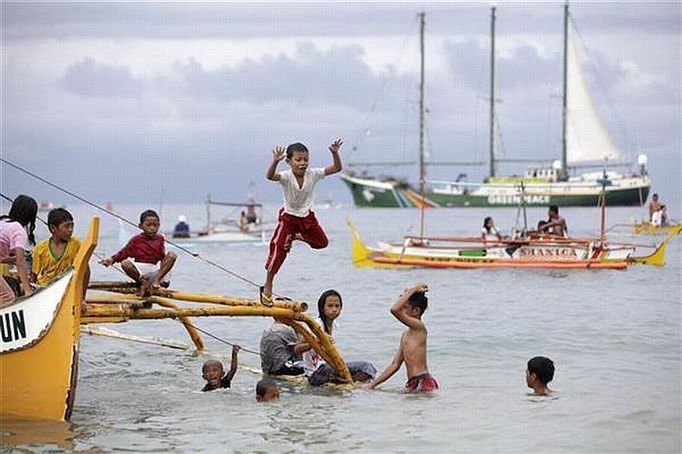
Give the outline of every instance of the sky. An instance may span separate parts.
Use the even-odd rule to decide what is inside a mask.
[[[246,3],[1,2],[1,157],[95,202],[132,203],[201,203],[207,194],[218,200],[243,201],[251,191],[260,202],[277,202],[281,197],[279,188],[264,177],[274,146],[300,141],[309,146],[313,167],[331,163],[328,144],[338,136],[344,140],[341,154],[345,164],[368,162],[416,162],[418,145],[419,38],[417,12],[426,13],[426,87],[428,160],[435,161],[484,162],[488,155],[490,3]],[[668,200],[680,200],[682,134],[681,95],[682,16],[680,2],[572,2],[571,17],[579,36],[587,76],[597,107],[615,142],[634,162],[639,153],[647,153],[654,190]],[[561,145],[562,2],[497,3],[498,153],[502,159],[558,159]],[[69,205],[74,200],[0,163],[1,192],[12,197],[20,193]],[[452,179],[465,172],[469,181],[482,181],[488,166],[429,167],[429,179]],[[318,184],[317,200],[333,197],[337,202],[350,203],[351,197],[337,176]],[[417,182],[417,165],[371,168],[373,172],[405,176]],[[521,164],[499,163],[498,173],[523,172]]]

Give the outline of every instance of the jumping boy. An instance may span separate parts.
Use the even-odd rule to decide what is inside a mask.
[[[202,376],[207,382],[202,391],[206,392],[221,388],[230,388],[232,380],[237,371],[238,359],[238,353],[241,347],[235,344],[232,349],[230,369],[226,375],[224,372],[223,365],[220,361],[214,360],[209,360],[204,363],[202,367]]]
[[[530,359],[527,364],[526,377],[526,385],[534,390],[534,395],[542,396],[551,394],[553,392],[548,387],[548,383],[553,380],[555,369],[553,361],[547,357],[537,356]]]
[[[279,390],[276,384],[271,380],[264,378],[257,382],[256,389],[256,402],[263,403],[278,399],[279,399]]]
[[[309,152],[306,146],[301,143],[295,143],[288,146],[285,153],[284,147],[278,146],[273,150],[273,159],[267,171],[266,178],[272,181],[279,182],[282,187],[284,198],[284,206],[279,210],[278,223],[270,243],[269,253],[265,266],[267,271],[265,284],[261,288],[260,300],[265,305],[272,305],[271,297],[274,278],[284,261],[294,240],[304,241],[311,247],[315,249],[324,249],[328,244],[328,240],[311,209],[314,201],[314,189],[317,182],[326,176],[340,172],[342,168],[339,150],[343,143],[340,138],[333,141],[329,147],[333,160],[332,164],[324,168],[318,168],[308,169],[309,161]],[[284,158],[289,165],[291,170],[277,172],[278,163]]]
[[[47,222],[51,237],[37,244],[33,252],[33,260],[31,276],[31,281],[43,287],[57,277],[67,269],[72,266],[81,244],[77,238],[73,237],[74,221],[72,215],[65,208],[55,208],[49,212]]]
[[[404,362],[406,367],[408,380],[405,387],[408,392],[430,392],[438,389],[438,384],[428,371],[427,362],[427,328],[421,319],[427,308],[428,299],[425,294],[428,290],[427,283],[417,283],[405,291],[393,305],[390,310],[392,315],[409,328],[402,334],[398,350],[392,361],[378,377],[369,384],[368,388],[373,389],[394,375]]]
[[[160,220],[158,214],[152,210],[147,210],[140,214],[140,222],[138,226],[143,232],[131,238],[125,247],[112,256],[104,259],[100,263],[107,267],[115,263],[121,262],[124,272],[139,285],[139,295],[144,296],[151,288],[157,288],[161,285],[167,286],[168,282],[163,280],[172,268],[177,258],[175,253],[165,251],[165,241],[163,236],[159,234]]]

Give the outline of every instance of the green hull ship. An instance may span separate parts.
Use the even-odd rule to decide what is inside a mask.
[[[359,207],[397,208],[474,207],[502,207],[517,206],[522,202],[530,206],[573,206],[598,207],[603,180],[607,180],[606,190],[606,203],[610,206],[642,206],[647,200],[651,182],[646,170],[647,158],[644,154],[638,156],[638,171],[623,175],[606,168],[607,164],[626,165],[624,153],[616,146],[597,111],[585,79],[570,23],[570,15],[567,3],[564,7],[563,60],[563,119],[561,159],[545,160],[543,164],[527,169],[523,175],[503,176],[497,174],[497,163],[504,161],[497,157],[496,145],[497,125],[496,103],[495,40],[496,7],[492,7],[491,22],[491,47],[489,172],[485,182],[477,184],[458,181],[432,181],[426,179],[426,169],[429,165],[425,158],[425,127],[426,121],[424,59],[424,13],[420,13],[421,65],[419,130],[419,184],[413,186],[401,178],[375,178],[365,173],[346,172],[341,178],[351,191],[355,205]],[[576,175],[569,175],[569,170],[592,167],[593,171]],[[375,165],[383,163],[366,163],[363,165]],[[486,163],[458,163],[466,165]]]
[[[356,177],[346,173],[341,178],[350,190],[356,207],[393,208],[480,207],[503,207],[518,206],[521,202],[520,184],[482,184],[478,185],[444,182],[438,185],[431,185],[426,189],[424,197],[407,183],[393,180],[387,181]],[[597,207],[601,188],[596,181],[592,184],[564,182],[549,184],[535,184],[524,180],[524,203],[529,206],[576,206]],[[608,206],[641,206],[648,197],[650,182],[647,174],[623,178],[611,178],[613,185],[606,187],[606,202]]]

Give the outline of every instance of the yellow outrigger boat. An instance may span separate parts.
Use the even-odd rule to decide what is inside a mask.
[[[275,301],[272,307],[263,306],[258,301],[232,297],[191,293],[164,289],[155,290],[151,296],[144,298],[137,297],[134,285],[126,283],[94,283],[87,288],[111,292],[94,296],[88,296],[84,299],[88,262],[97,244],[99,229],[99,218],[94,216],[73,268],[47,286],[0,309],[0,326],[2,333],[0,352],[0,416],[6,417],[63,421],[68,420],[73,409],[77,384],[81,325],[124,322],[134,319],[157,319],[170,318],[179,320],[187,330],[196,350],[203,353],[205,347],[199,331],[189,317],[218,316],[249,316],[272,317],[290,326],[309,343],[326,362],[335,368],[340,379],[350,386],[352,379],[346,365],[331,339],[306,311],[307,303],[292,301]],[[172,300],[214,305],[214,307],[182,307]],[[85,327],[86,332],[95,332]]]
[[[682,232],[682,224],[678,223],[662,226],[655,226],[649,222],[645,221],[630,223],[633,234],[638,235],[669,235],[673,236],[678,235]]]

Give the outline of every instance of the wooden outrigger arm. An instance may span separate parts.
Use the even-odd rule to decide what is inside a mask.
[[[141,298],[134,294],[135,288],[127,283],[93,283],[89,288],[94,289],[115,291],[121,293],[91,296],[86,299],[86,306],[81,318],[81,324],[125,322],[134,319],[177,319],[184,325],[198,352],[204,350],[204,343],[196,327],[189,317],[232,316],[249,316],[272,317],[290,326],[308,342],[315,351],[329,364],[335,368],[340,378],[347,383],[352,383],[350,372],[331,339],[313,318],[306,314],[307,304],[303,302],[285,301],[275,301],[272,307],[264,306],[257,301],[223,296],[189,293],[163,289],[155,289],[152,296]],[[215,304],[219,307],[181,307],[167,298],[191,302]],[[153,305],[162,306],[154,309]]]

